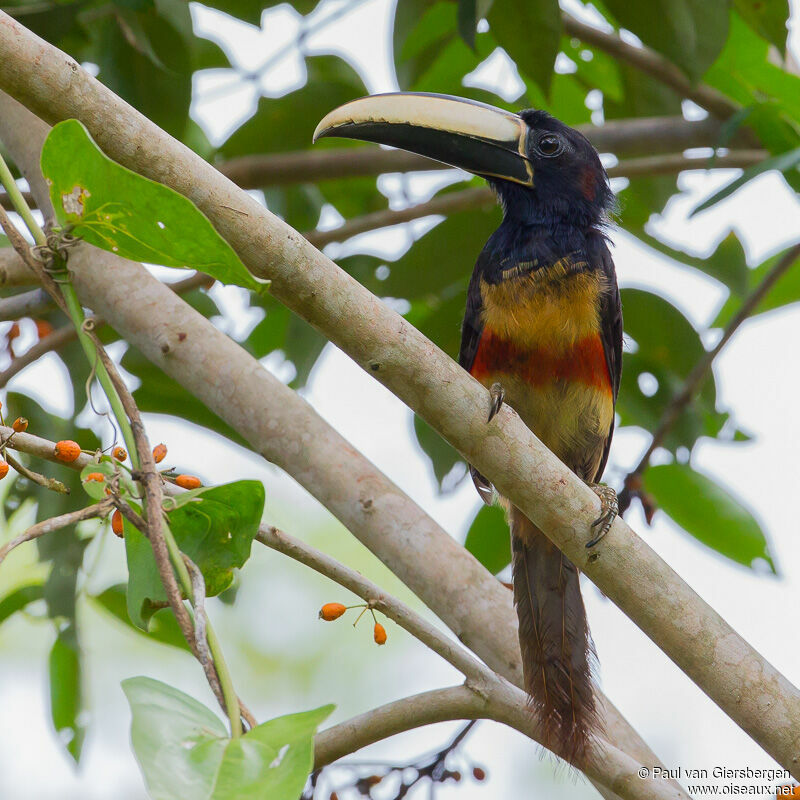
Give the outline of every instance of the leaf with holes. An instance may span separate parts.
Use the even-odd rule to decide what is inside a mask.
[[[258,481],[243,480],[220,486],[200,489],[177,497],[171,511],[167,500],[169,524],[179,547],[202,571],[206,586],[206,596],[215,596],[227,588],[233,580],[233,569],[242,567],[249,557],[253,540],[257,532],[263,511],[265,496],[263,484]],[[129,577],[127,601],[129,615],[133,623],[146,631],[153,612],[168,603],[149,542],[141,533],[125,522],[125,538]]]
[[[688,464],[673,463],[649,468],[644,475],[644,489],[655,498],[659,507],[678,525],[699,541],[730,559],[751,568],[759,560],[766,562],[772,572],[776,573],[775,565],[765,536],[758,522],[748,510],[735,498],[708,476],[696,471]]]
[[[198,269],[225,283],[236,284],[255,291],[263,291],[266,285],[256,281],[243,265],[234,251],[190,200],[165,186],[138,175],[108,158],[95,143],[84,126],[78,120],[66,120],[56,125],[47,137],[42,151],[41,166],[50,188],[50,195],[59,223],[71,227],[72,233],[93,245],[132,260],[172,267]]]
[[[318,725],[334,710],[332,705],[301,713],[282,716],[259,725],[239,738],[232,739],[220,719],[206,707],[187,695],[161,682],[145,677],[123,680],[122,687],[130,704],[133,718],[131,732],[132,744],[150,795],[155,800],[298,800],[313,765],[313,741]]]

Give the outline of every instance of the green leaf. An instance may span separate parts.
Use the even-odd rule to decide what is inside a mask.
[[[140,677],[124,680],[122,686],[131,706],[133,717],[131,734],[134,751],[145,778],[150,797],[157,800],[298,800],[313,765],[313,740],[317,727],[334,709],[330,705],[306,712],[280,717],[264,723],[237,739],[230,739],[222,722],[210,710],[187,695],[160,682],[147,678]]]
[[[800,301],[800,270],[796,261],[774,284],[750,315],[752,317]],[[748,283],[747,287],[748,293],[760,285],[779,259],[783,258],[787,251],[783,251],[767,259],[763,263],[748,271],[747,278]],[[741,305],[741,297],[730,295],[723,305],[713,323],[711,327],[723,327],[728,324]]]
[[[496,505],[490,506],[482,505],[472,522],[465,541],[465,548],[483,564],[490,573],[496,574],[503,570],[511,561],[509,529],[503,509]]]
[[[129,347],[121,361],[122,367],[137,377],[142,383],[133,393],[137,405],[142,412],[170,414],[206,428],[239,444],[246,445],[245,439],[213,412],[193,394],[168,376],[148,360],[135,348]]]
[[[257,292],[265,289],[248,272],[228,243],[219,235],[205,216],[186,198],[169,188],[143,177],[112,161],[98,148],[83,125],[78,120],[67,120],[55,125],[44,143],[41,161],[42,170],[50,185],[50,194],[59,223],[72,226],[72,232],[91,244],[129,259],[171,267],[190,267],[203,271],[225,283],[234,283]]]
[[[82,708],[81,669],[80,651],[75,627],[70,625],[60,631],[50,652],[49,661],[50,705],[52,722],[67,750],[75,761],[79,761],[85,733],[85,725],[80,722],[80,713]]]
[[[82,60],[88,60],[100,66],[99,79],[113,91],[158,125],[177,138],[182,139],[189,117],[192,89],[192,31],[184,29],[187,21],[191,24],[187,4],[159,2],[159,6],[137,11],[117,7],[114,13],[102,15],[85,26],[91,38],[91,47],[84,50]],[[176,13],[174,8],[181,6],[184,13]],[[166,6],[167,13],[160,13]]]
[[[307,83],[300,89],[278,98],[260,98],[255,114],[231,135],[218,151],[222,157],[229,158],[256,153],[267,153],[309,149],[312,145],[313,133],[322,115],[328,111],[366,93],[364,85],[357,73],[342,59],[332,56],[314,56],[306,59]],[[326,145],[321,142],[315,147],[328,146],[344,147],[346,143],[337,140],[336,145]]]
[[[414,429],[417,440],[421,448],[430,460],[432,465],[439,490],[443,492],[455,489],[460,480],[453,485],[445,487],[444,481],[456,465],[465,463],[463,459],[457,451],[421,418],[415,414],[414,419]]]
[[[549,94],[556,56],[559,50],[562,27],[561,14],[557,0],[495,0],[488,16],[491,33],[497,42],[515,62],[520,70],[530,76],[541,88],[545,95]]]
[[[677,65],[694,81],[699,80],[717,57],[723,48],[728,34],[729,12],[727,0],[652,0],[646,3],[623,0],[606,0],[605,4],[616,18],[620,25],[634,33],[647,45],[660,52]]]
[[[722,239],[713,253],[707,257],[698,257],[672,247],[648,233],[643,229],[629,231],[635,234],[641,243],[685,266],[689,266],[716,279],[729,288],[735,297],[742,297],[748,290],[750,269],[748,268],[743,247],[736,234],[732,230]]]
[[[449,216],[422,237],[398,260],[390,264],[390,273],[387,279],[381,283],[379,292],[383,296],[412,299],[425,298],[430,295],[439,295],[447,288],[457,283],[460,287],[471,273],[475,262],[489,237],[500,224],[500,208],[488,209],[473,209]]]
[[[92,597],[93,601],[106,612],[125,625],[128,630],[135,632],[137,636],[145,636],[149,639],[181,649],[189,651],[189,648],[171,609],[163,609],[155,613],[151,618],[146,632],[132,624],[127,611],[126,584],[118,584],[109,587],[99,594]]]
[[[777,170],[783,173],[793,172],[796,177],[800,177],[800,147],[784,153],[768,158],[761,162],[745,169],[740,176],[716,192],[691,211],[690,218],[696,214],[707,209],[723,200],[754,178],[770,170]]]
[[[777,47],[782,56],[785,56],[787,36],[787,22],[790,12],[788,0],[733,0],[734,7],[751,29],[764,39]]]
[[[660,296],[639,289],[623,289],[621,293],[626,334],[634,341],[635,348],[624,353],[622,376],[617,408],[623,425],[636,425],[648,430],[653,430],[676,392],[680,390],[694,365],[706,352],[698,333],[680,310]],[[717,436],[728,416],[716,410],[716,390],[713,372],[703,382],[693,402],[686,407],[665,438],[664,446],[673,451],[681,446],[692,447],[699,436]],[[644,375],[656,381],[655,391],[645,393],[639,381]]]
[[[168,514],[170,526],[179,548],[201,569],[205,580],[207,596],[215,596],[227,588],[233,579],[233,569],[242,567],[249,557],[252,543],[262,517],[265,495],[262,482],[242,480],[220,486],[196,490],[190,497],[179,500]],[[141,533],[130,525],[125,525],[125,538],[129,578],[127,600],[128,613],[134,624],[146,630],[148,621],[155,609],[166,605],[166,598],[149,542]]]
[[[44,584],[40,581],[22,586],[16,589],[8,594],[0,600],[0,625],[15,613],[25,608],[30,604],[38,601],[44,598]]]
[[[467,46],[474,49],[477,23],[477,4],[476,0],[458,0],[458,28],[459,34]]]
[[[693,469],[687,464],[672,463],[649,468],[644,475],[644,485],[647,492],[653,495],[659,506],[674,522],[699,541],[735,562],[751,567],[756,559],[764,559],[774,574],[776,570],[765,536],[759,524],[750,512],[736,499],[709,477]]]

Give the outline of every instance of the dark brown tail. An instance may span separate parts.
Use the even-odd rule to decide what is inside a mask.
[[[519,619],[519,634],[525,683],[533,707],[542,721],[546,747],[571,763],[581,763],[591,739],[599,730],[592,672],[596,659],[587,623],[577,568],[517,509],[512,507],[508,516],[512,536],[514,597]]]

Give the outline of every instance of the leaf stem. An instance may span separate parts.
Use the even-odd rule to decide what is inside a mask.
[[[97,378],[108,399],[112,411],[120,428],[134,468],[138,469],[138,458],[131,428],[118,394],[104,365],[98,357],[94,344],[84,329],[85,316],[67,272],[67,279],[59,284],[61,293],[66,306],[66,310],[75,328],[81,345],[91,366],[94,370]],[[0,153],[0,181],[7,193],[12,205],[27,227],[37,246],[47,247],[48,243],[46,234],[34,217],[30,208],[21,193],[5,160]]]
[[[6,191],[14,209],[22,219],[37,245],[46,245],[46,237],[44,232],[37,222],[16,183],[6,162],[0,153],[0,182]]]
[[[239,738],[243,733],[239,700],[234,687],[231,675],[224,657],[221,646],[210,620],[206,620],[206,636],[208,645],[217,673],[230,723],[232,738]],[[164,536],[172,563],[182,588],[187,597],[194,602],[191,577],[181,552],[168,525],[163,528]]]

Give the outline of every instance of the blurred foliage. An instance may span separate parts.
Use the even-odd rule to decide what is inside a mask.
[[[101,82],[212,163],[310,149],[313,130],[325,111],[368,92],[364,79],[342,54],[307,55],[303,43],[313,11],[315,20],[332,4],[303,0],[291,4],[302,18],[297,38],[288,44],[302,56],[306,74],[302,85],[279,97],[261,97],[249,117],[216,147],[189,114],[199,73],[217,69],[254,85],[258,78],[237,68],[222,45],[196,34],[189,6],[182,0],[0,0],[0,7],[82,63],[94,65]],[[459,94],[506,108],[541,107],[571,125],[680,114],[682,98],[664,84],[599,48],[566,35],[557,0],[401,0],[395,7],[390,48],[399,89]],[[604,14],[609,29],[626,29],[675,65],[692,83],[712,86],[739,109],[722,126],[718,144],[727,147],[738,130],[745,130],[770,153],[770,159],[745,171],[697,209],[709,208],[766,170],[778,170],[792,187],[800,189],[800,78],[784,63],[788,0],[662,0],[648,4],[632,0],[606,0],[592,6]],[[749,266],[737,235],[731,231],[707,257],[685,253],[658,239],[647,224],[678,191],[675,176],[640,176],[618,184],[619,224],[631,235],[688,270],[702,271],[729,293],[716,318],[700,328],[667,299],[641,289],[625,289],[623,299],[627,340],[618,410],[619,424],[651,431],[705,349],[707,330],[726,325],[779,256]],[[467,284],[474,260],[501,217],[499,209],[457,211],[430,228],[388,265],[357,240],[349,243],[340,266],[378,295],[404,302],[408,319],[452,357],[457,353]],[[735,562],[749,566],[761,558],[775,570],[763,531],[741,501],[690,466],[691,451],[702,438],[739,442],[748,439],[719,401],[715,376],[710,372],[694,401],[684,410],[663,443],[667,462],[644,472],[644,488],[658,506],[692,536]],[[50,702],[53,721],[72,757],[79,758],[85,722],[80,620],[75,608],[79,574],[92,531],[70,529],[38,541],[42,575],[27,575],[0,597],[0,622],[44,599],[56,633],[50,657]],[[327,211],[349,219],[389,207],[376,177],[353,177],[302,184],[262,187],[268,207],[301,232],[316,228]],[[326,340],[267,294],[251,294],[249,304],[261,316],[240,343],[258,359],[278,354],[293,366],[292,387],[303,388]],[[73,413],[62,419],[23,394],[8,393],[5,414],[29,418],[31,431],[50,439],[74,439],[89,451],[101,446],[96,434],[76,420],[86,405],[85,386],[90,372],[77,342],[58,350],[72,384]],[[141,409],[185,419],[242,444],[241,438],[183,387],[168,378],[134,349],[126,350],[121,366],[141,382],[134,394]],[[184,648],[174,620],[164,610],[151,616],[148,634],[137,628],[145,598],[151,614],[160,601],[153,581],[137,586],[131,615],[131,586],[113,585],[94,595],[93,602],[124,623],[133,634]],[[78,475],[58,469],[72,494],[61,496],[19,478],[5,496],[6,520],[33,497],[38,521],[75,509],[85,501]],[[494,573],[509,562],[507,529],[500,509],[481,507],[468,530],[466,546]],[[413,428],[439,488],[451,489],[466,472],[459,455],[419,418]],[[800,271],[793,269],[778,281],[756,310],[759,314],[800,301]],[[211,0],[203,5],[257,27],[272,1]],[[207,318],[220,316],[219,307],[200,289],[184,297]],[[487,60],[501,61],[511,78],[502,90],[484,77]],[[228,584],[234,563],[223,563],[216,592]],[[356,143],[324,140],[313,149],[359,147]],[[57,327],[65,323],[59,312],[46,312],[41,319]],[[358,0],[342,0],[339,9],[357,9]],[[252,539],[253,510],[242,541]],[[117,339],[108,326],[101,333],[106,343]],[[162,207],[162,200],[140,196],[141,201]],[[516,82],[518,96],[500,95]],[[129,534],[129,559],[136,543]],[[235,265],[220,278],[231,280]]]

